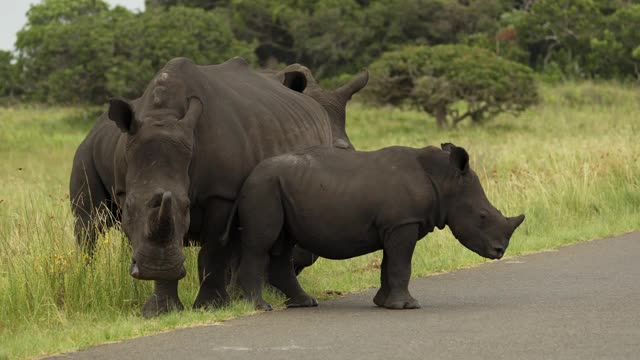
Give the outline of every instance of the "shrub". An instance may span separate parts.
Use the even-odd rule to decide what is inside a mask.
[[[509,112],[517,114],[538,101],[538,93],[532,71],[528,67],[499,57],[488,50],[460,45],[442,45],[433,47],[421,46],[412,46],[386,53],[378,60],[371,65],[372,80],[369,86],[370,98],[379,103],[396,105],[406,102],[418,107],[435,117],[439,126],[456,125],[463,120],[469,118],[475,123],[479,123],[503,112]]]

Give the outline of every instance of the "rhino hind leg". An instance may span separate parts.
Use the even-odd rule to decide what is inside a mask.
[[[82,162],[74,162],[70,179],[70,193],[71,207],[74,218],[74,231],[77,242],[83,252],[87,254],[91,260],[95,253],[98,235],[107,227],[112,226],[115,221],[114,206],[98,175],[90,161]]]
[[[262,297],[262,291],[265,273],[269,265],[270,253],[276,244],[283,228],[284,220],[284,210],[278,185],[271,181],[260,182],[259,178],[257,182],[247,180],[240,195],[242,199],[238,205],[238,215],[243,228],[241,238],[242,252],[238,275],[242,289],[246,298],[254,303],[257,310],[269,310],[273,309]],[[282,272],[287,272],[295,276],[291,262],[291,246],[283,246],[276,259],[275,270]],[[284,254],[285,259],[279,260]],[[274,270],[273,265],[270,270]],[[286,267],[286,271],[281,268]],[[280,279],[280,275],[275,277]]]
[[[418,237],[418,224],[407,224],[394,229],[390,235],[384,240],[383,271],[385,275],[388,292],[382,304],[385,308],[394,309],[411,309],[420,308],[418,301],[411,296],[408,289],[411,273],[411,262],[413,253]],[[383,280],[381,290],[385,289],[385,283]],[[378,300],[384,295],[384,292]]]
[[[314,254],[309,251],[304,249],[297,245],[295,245],[293,249],[292,256],[294,270],[296,275],[299,275],[305,268],[310,266],[314,264],[318,259],[318,255]]]
[[[292,263],[292,244],[286,244],[280,254],[271,256],[269,266],[269,283],[285,294],[287,298],[286,303],[287,307],[314,307],[318,305],[317,300],[309,295],[303,290],[298,281]]]
[[[383,307],[389,294],[389,285],[387,279],[386,262],[387,264],[387,256],[383,255],[382,263],[380,267],[381,271],[381,275],[380,279],[381,283],[381,286],[374,298],[373,301],[377,306]]]
[[[154,293],[146,301],[142,308],[142,313],[145,318],[152,318],[174,310],[182,310],[184,307],[181,302],[178,295],[178,280],[174,280],[170,281],[154,281]]]
[[[268,311],[272,310],[272,305],[266,302],[262,296],[262,289],[264,282],[264,274],[269,262],[269,247],[248,247],[243,245],[242,254],[238,274],[240,284],[246,299],[252,302],[257,310],[263,310]]]

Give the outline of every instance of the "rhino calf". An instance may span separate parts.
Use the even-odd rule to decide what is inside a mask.
[[[246,296],[253,301],[257,309],[270,310],[272,306],[264,301],[261,294],[265,271],[269,269],[269,281],[287,296],[287,307],[317,306],[317,301],[306,293],[298,283],[291,262],[292,246],[296,244],[322,257],[333,259],[347,259],[382,249],[381,286],[373,300],[376,305],[393,309],[420,308],[419,304],[408,291],[411,269],[411,260],[416,242],[437,227],[442,230],[447,224],[456,238],[466,247],[484,257],[498,259],[503,256],[513,232],[524,221],[524,215],[506,218],[488,200],[476,174],[469,166],[469,156],[465,150],[452,144],[443,144],[441,149],[434,147],[419,148],[391,147],[372,152],[350,151],[326,147],[314,147],[301,152],[282,155],[265,160],[254,169],[244,184],[236,203],[239,224],[242,229],[242,257],[239,269],[239,279]]]

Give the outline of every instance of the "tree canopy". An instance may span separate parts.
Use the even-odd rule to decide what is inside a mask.
[[[72,102],[101,103],[111,96],[117,95],[132,97],[138,95],[155,72],[170,59],[180,56],[189,57],[200,63],[217,63],[238,55],[251,59],[253,55],[253,45],[235,38],[225,10],[206,11],[202,9],[177,6],[167,10],[153,9],[137,14],[122,7],[109,8],[103,0],[46,0],[40,4],[32,6],[28,13],[28,24],[18,33],[16,45],[17,53],[17,65],[22,72],[22,89],[32,100],[68,103]]]
[[[273,68],[296,62],[302,63],[311,68],[320,80],[332,83],[331,79],[354,73],[371,64],[384,53],[408,46],[435,46],[447,44],[460,44],[485,49],[503,58],[519,62],[551,79],[575,78],[640,79],[640,32],[634,30],[640,18],[640,0],[282,0],[147,0],[145,12],[135,13],[121,7],[111,7],[103,0],[44,0],[29,9],[27,25],[18,33],[15,52],[0,56],[1,96],[20,94],[27,99],[54,102],[103,102],[111,95],[135,96],[164,62],[175,56],[188,56],[201,63],[216,63],[238,55],[246,57],[256,66]]]

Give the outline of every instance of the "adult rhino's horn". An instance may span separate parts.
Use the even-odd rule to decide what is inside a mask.
[[[188,107],[184,116],[180,121],[185,126],[191,129],[195,129],[197,122],[201,115],[203,110],[203,106],[202,101],[197,97],[193,96],[188,99]]]
[[[173,228],[172,208],[173,206],[172,193],[168,191],[163,193],[161,202],[157,217],[152,225],[151,238],[158,241],[166,240],[170,239],[172,234]]]
[[[336,95],[346,101],[350,100],[353,94],[354,94],[361,90],[368,83],[369,75],[368,71],[365,69],[358,74],[350,81],[346,84],[339,88],[335,90]]]

